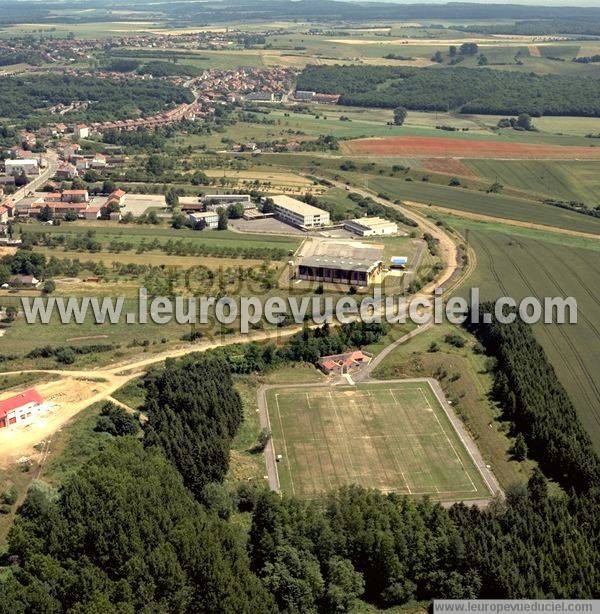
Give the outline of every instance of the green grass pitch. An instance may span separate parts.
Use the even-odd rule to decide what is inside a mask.
[[[266,392],[275,453],[283,456],[277,465],[282,492],[308,497],[348,484],[355,484],[388,492],[419,496],[426,495],[441,501],[484,499],[490,497],[490,492],[476,466],[427,381],[389,382],[351,386],[319,386],[274,388]]]

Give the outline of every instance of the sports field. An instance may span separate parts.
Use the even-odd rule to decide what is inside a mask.
[[[490,490],[427,380],[410,380],[351,386],[314,386],[273,388],[266,392],[275,453],[283,456],[277,466],[282,492],[308,497],[349,484],[409,495],[429,495],[438,501],[485,499],[490,496]]]

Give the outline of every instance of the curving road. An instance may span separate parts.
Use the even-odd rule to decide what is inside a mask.
[[[77,413],[94,403],[108,398],[120,387],[147,371],[150,367],[171,358],[179,358],[189,354],[227,345],[243,342],[273,340],[292,335],[302,330],[301,324],[296,326],[268,331],[253,331],[251,335],[239,335],[223,337],[209,342],[190,344],[138,360],[126,361],[95,370],[80,370],[34,369],[16,373],[51,373],[72,381],[76,379],[94,381],[94,389],[87,398],[81,399],[58,412],[47,423],[35,429],[0,429],[0,462],[14,459],[28,454],[33,446],[45,438],[50,436]],[[418,294],[422,296],[431,295],[435,287],[443,284],[454,278],[457,273],[462,277],[469,272],[460,268],[457,248],[453,241],[443,230],[425,217],[396,204],[381,198],[366,190],[355,189],[360,193],[386,205],[394,207],[417,221],[423,229],[435,236],[440,242],[440,254],[444,262],[445,266],[436,279]],[[40,186],[54,174],[58,163],[56,155],[51,151],[46,157],[47,165],[42,174],[13,196],[13,200],[20,200],[29,192]],[[369,372],[401,342],[426,330],[427,326],[421,326],[387,348],[380,354],[381,358],[376,359]],[[271,464],[270,474],[273,473],[274,456],[271,443],[267,448],[267,465]],[[268,414],[260,417],[268,426]]]

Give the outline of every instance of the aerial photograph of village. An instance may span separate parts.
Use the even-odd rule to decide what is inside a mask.
[[[340,613],[517,612],[600,612],[600,0],[517,0],[517,4],[404,0],[46,0],[0,0],[0,614]]]

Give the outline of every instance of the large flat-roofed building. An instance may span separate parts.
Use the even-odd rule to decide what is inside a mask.
[[[336,258],[325,256],[311,256],[300,259],[297,269],[297,277],[302,280],[350,285],[365,287],[377,282],[382,272],[382,260],[357,260],[349,258]]]
[[[294,277],[299,280],[367,287],[381,281],[384,273],[383,268],[383,260],[384,246],[380,244],[362,243],[355,240],[334,240],[315,238],[310,238],[302,244],[297,260],[294,264]]]
[[[330,216],[328,212],[285,195],[277,195],[272,197],[276,217],[282,221],[301,228],[316,228],[328,225],[330,224]]]
[[[25,159],[14,159],[16,160],[8,159],[4,161],[6,174],[13,175],[19,175],[23,174],[28,175],[37,175],[39,172],[39,164],[37,159],[33,158],[29,158]]]
[[[365,217],[344,221],[343,224],[344,228],[362,237],[375,236],[395,235],[398,231],[398,227],[396,223],[384,219],[379,217]]]
[[[188,216],[188,220],[193,224],[195,228],[201,228],[216,229],[218,228],[219,214],[215,212],[209,212],[200,212],[190,213]]]

